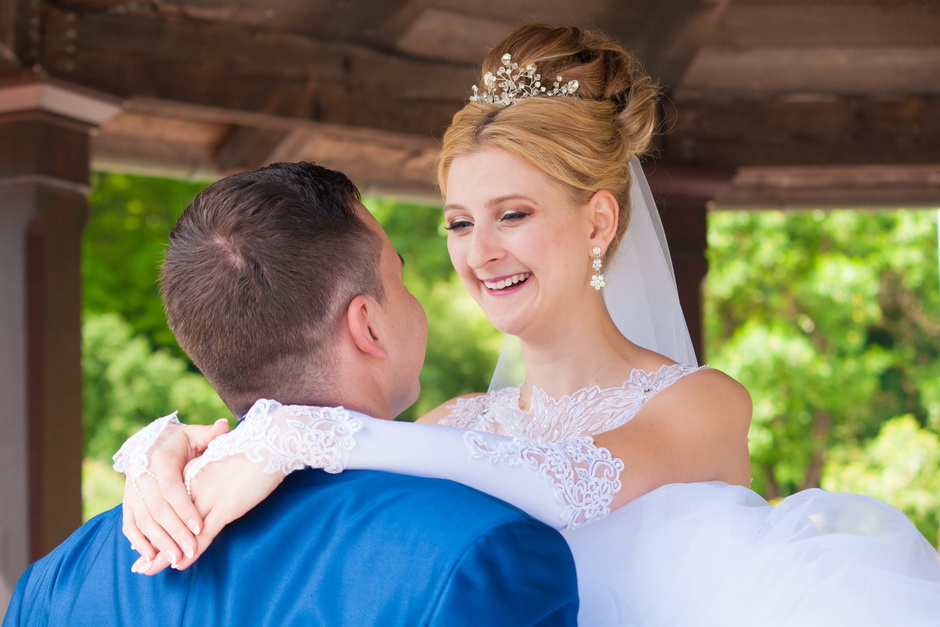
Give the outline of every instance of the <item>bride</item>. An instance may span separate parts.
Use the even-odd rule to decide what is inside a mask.
[[[601,33],[531,24],[520,27],[486,57],[482,81],[445,134],[439,168],[450,257],[465,286],[493,324],[519,342],[503,352],[491,392],[454,399],[419,419],[420,425],[367,419],[343,422],[332,412],[260,400],[238,429],[216,438],[186,469],[186,481],[210,511],[202,534],[180,498],[181,490],[166,489],[169,506],[149,507],[135,490],[126,490],[128,535],[149,565],[158,545],[178,569],[190,565],[218,532],[209,516],[227,523],[264,498],[288,472],[306,465],[329,470],[372,469],[452,479],[490,493],[563,530],[578,567],[581,625],[940,625],[940,557],[899,511],[871,497],[807,490],[772,507],[751,490],[747,439],[751,400],[742,386],[718,370],[697,366],[681,314],[659,220],[637,159],[648,149],[655,124],[656,87],[624,49]],[[146,455],[159,432],[129,440],[115,458],[121,469],[129,455]],[[191,455],[162,440],[149,453],[185,461]],[[237,472],[239,489],[224,491]]]

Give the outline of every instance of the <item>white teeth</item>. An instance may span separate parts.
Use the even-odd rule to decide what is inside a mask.
[[[501,290],[525,280],[529,278],[530,273],[519,273],[521,274],[516,274],[501,280],[494,282],[483,281],[484,285],[491,290]]]

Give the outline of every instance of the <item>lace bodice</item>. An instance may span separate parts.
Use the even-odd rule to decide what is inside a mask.
[[[628,422],[658,393],[684,377],[708,366],[697,367],[673,363],[650,373],[635,368],[622,386],[602,389],[597,386],[580,390],[559,400],[552,399],[541,388],[534,388],[529,409],[524,412],[520,407],[520,386],[508,387],[484,395],[466,399],[458,399],[451,412],[440,424],[478,431],[502,434],[545,441],[561,441],[581,436],[592,436],[612,430]]]

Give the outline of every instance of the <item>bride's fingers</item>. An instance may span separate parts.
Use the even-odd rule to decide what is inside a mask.
[[[145,563],[151,563],[159,551],[150,543],[137,526],[133,511],[129,505],[124,504],[122,514],[122,531],[125,536],[130,542],[133,550],[140,554],[141,558],[135,566]]]
[[[137,483],[146,510],[146,515],[138,515],[138,524],[145,520],[148,527],[140,527],[151,543],[163,550],[177,548],[174,552],[178,561],[193,554],[196,544],[194,528],[198,530],[200,517],[185,491],[180,477],[173,477],[180,471],[173,471],[155,481],[153,477],[145,475],[138,478]],[[157,541],[151,534],[156,526],[163,534],[156,534],[162,539],[164,534],[170,538],[175,547],[170,547]],[[177,509],[163,497],[168,491],[186,517],[186,522],[180,518]]]
[[[169,565],[164,556],[160,553],[153,561],[146,560],[142,556],[132,567],[132,571],[141,574],[151,576],[156,574],[166,569]]]
[[[134,523],[147,540],[156,550],[157,555],[164,554],[170,563],[174,564],[180,560],[183,555],[183,551],[179,546],[160,524],[155,521],[149,511],[142,509],[134,511]]]
[[[198,454],[203,452],[211,441],[220,435],[227,433],[230,429],[228,419],[224,418],[220,418],[213,425],[187,425],[185,428],[194,452]]]
[[[155,519],[164,526],[164,529],[180,543],[186,541],[194,542],[195,538],[191,537],[178,527],[181,523],[192,536],[198,535],[202,525],[202,519],[183,483],[182,470],[179,463],[161,463],[155,460],[150,466],[157,477],[156,484],[157,491],[150,490],[142,491],[146,505],[151,511]],[[150,487],[154,484],[150,481]]]

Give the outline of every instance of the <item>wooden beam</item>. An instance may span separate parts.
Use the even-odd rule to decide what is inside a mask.
[[[742,168],[735,176],[730,187],[715,197],[712,209],[740,209],[845,208],[853,209],[874,208],[940,208],[940,154],[937,163],[930,165],[838,167],[834,166],[759,168]]]
[[[141,4],[140,0],[57,0],[56,4],[63,9],[71,11],[83,11],[110,10],[123,7],[132,7]]]
[[[31,66],[35,61],[38,51],[40,24],[39,4],[28,0],[0,0],[0,70],[27,67]]]
[[[662,157],[670,163],[726,169],[753,166],[803,166],[913,164],[935,164],[940,154],[940,96],[912,97],[894,99],[851,98],[799,101],[754,102],[737,100],[683,100],[676,103],[664,125],[671,132],[659,138]]]
[[[276,159],[271,157],[278,146],[283,142],[287,135],[285,131],[262,129],[251,127],[236,127],[221,145],[215,157],[216,164],[221,171],[227,173],[256,169],[270,163]]]
[[[673,93],[682,85],[682,80],[700,49],[729,5],[730,0],[679,0],[672,2],[661,2],[653,5],[644,30],[644,38],[637,44],[642,53],[646,71],[659,80],[661,86]]]
[[[47,17],[47,36],[43,38],[42,63],[56,76],[123,97],[148,97],[204,106],[343,125],[428,135],[440,133],[463,102],[474,79],[473,68],[411,58],[341,43],[327,43],[288,33],[259,32],[226,24],[202,23],[190,20],[92,12],[76,14],[50,8]]]

